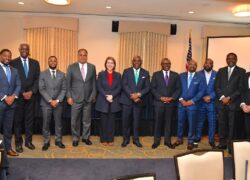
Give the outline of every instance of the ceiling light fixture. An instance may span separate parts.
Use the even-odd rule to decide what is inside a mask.
[[[50,4],[57,5],[69,5],[71,2],[71,0],[46,0],[44,1]]]
[[[19,1],[18,4],[20,5],[24,5],[24,2]]]
[[[109,6],[106,6],[106,9],[111,9],[113,7]]]
[[[196,12],[192,11],[187,12],[190,14],[194,14]]]
[[[242,17],[250,16],[250,4],[242,4],[244,5],[235,6],[237,7],[233,8],[232,12],[235,16]]]

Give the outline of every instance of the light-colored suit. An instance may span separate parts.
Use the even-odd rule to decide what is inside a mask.
[[[75,64],[71,64],[68,68],[67,75],[67,98],[72,98],[74,103],[73,104],[71,108],[71,127],[73,139],[73,141],[79,141],[80,133],[80,123],[82,122],[83,126],[82,137],[84,139],[88,139],[90,135],[91,117],[91,107],[92,103],[95,99],[96,95],[96,70],[95,66],[89,63],[87,63],[87,73],[85,79],[86,80],[83,80],[80,69],[79,63],[73,63]]]
[[[43,114],[43,130],[44,142],[47,143],[50,141],[50,122],[53,114],[55,122],[55,130],[56,142],[61,142],[62,136],[62,125],[61,121],[62,107],[63,109],[62,103],[66,94],[66,81],[65,74],[59,70],[56,70],[56,75],[54,80],[52,77],[52,75],[49,69],[46,70],[42,72],[41,73],[39,79],[39,90],[42,97],[41,100],[40,104],[42,108]],[[52,100],[58,100],[59,102],[58,106],[55,108],[51,107],[50,102]]]

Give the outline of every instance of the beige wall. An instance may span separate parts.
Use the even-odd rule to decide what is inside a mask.
[[[203,41],[201,37],[202,29],[203,25],[220,25],[215,23],[208,23],[187,21],[167,20],[144,19],[134,18],[123,18],[103,16],[95,16],[81,15],[77,16],[63,15],[69,17],[79,17],[79,32],[78,47],[87,49],[89,53],[89,62],[90,62],[96,65],[98,71],[102,70],[104,61],[107,56],[112,56],[117,59],[118,55],[119,39],[119,33],[112,33],[111,30],[112,20],[132,20],[151,21],[166,22],[170,23],[177,24],[177,35],[171,36],[168,39],[168,56],[172,62],[172,69],[178,72],[181,72],[185,70],[186,57],[188,48],[188,42],[189,30],[192,30],[193,58],[198,61],[199,68],[201,66],[202,60],[202,43]],[[25,40],[23,26],[24,26],[23,17],[26,15],[33,15],[30,13],[0,13],[0,20],[1,24],[0,31],[0,49],[5,48],[11,49],[13,53],[13,57],[18,56],[18,45]],[[40,15],[43,16],[58,16],[60,15],[46,14],[33,14],[36,16]],[[237,26],[233,24],[231,24],[227,24],[227,26]],[[118,64],[119,66],[119,60],[117,60]]]

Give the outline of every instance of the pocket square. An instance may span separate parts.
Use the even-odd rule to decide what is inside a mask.
[[[142,76],[142,78],[147,78],[144,76]]]

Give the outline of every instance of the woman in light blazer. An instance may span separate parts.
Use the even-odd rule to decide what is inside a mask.
[[[120,111],[121,109],[120,102],[119,104],[120,98],[120,94],[122,86],[121,77],[120,73],[119,73],[115,71],[116,63],[115,59],[112,57],[107,57],[104,65],[106,70],[99,73],[97,83],[97,89],[98,93],[97,98],[95,109],[100,112],[100,142],[105,146],[110,145],[108,146],[113,146],[114,137],[115,121],[116,113]]]

